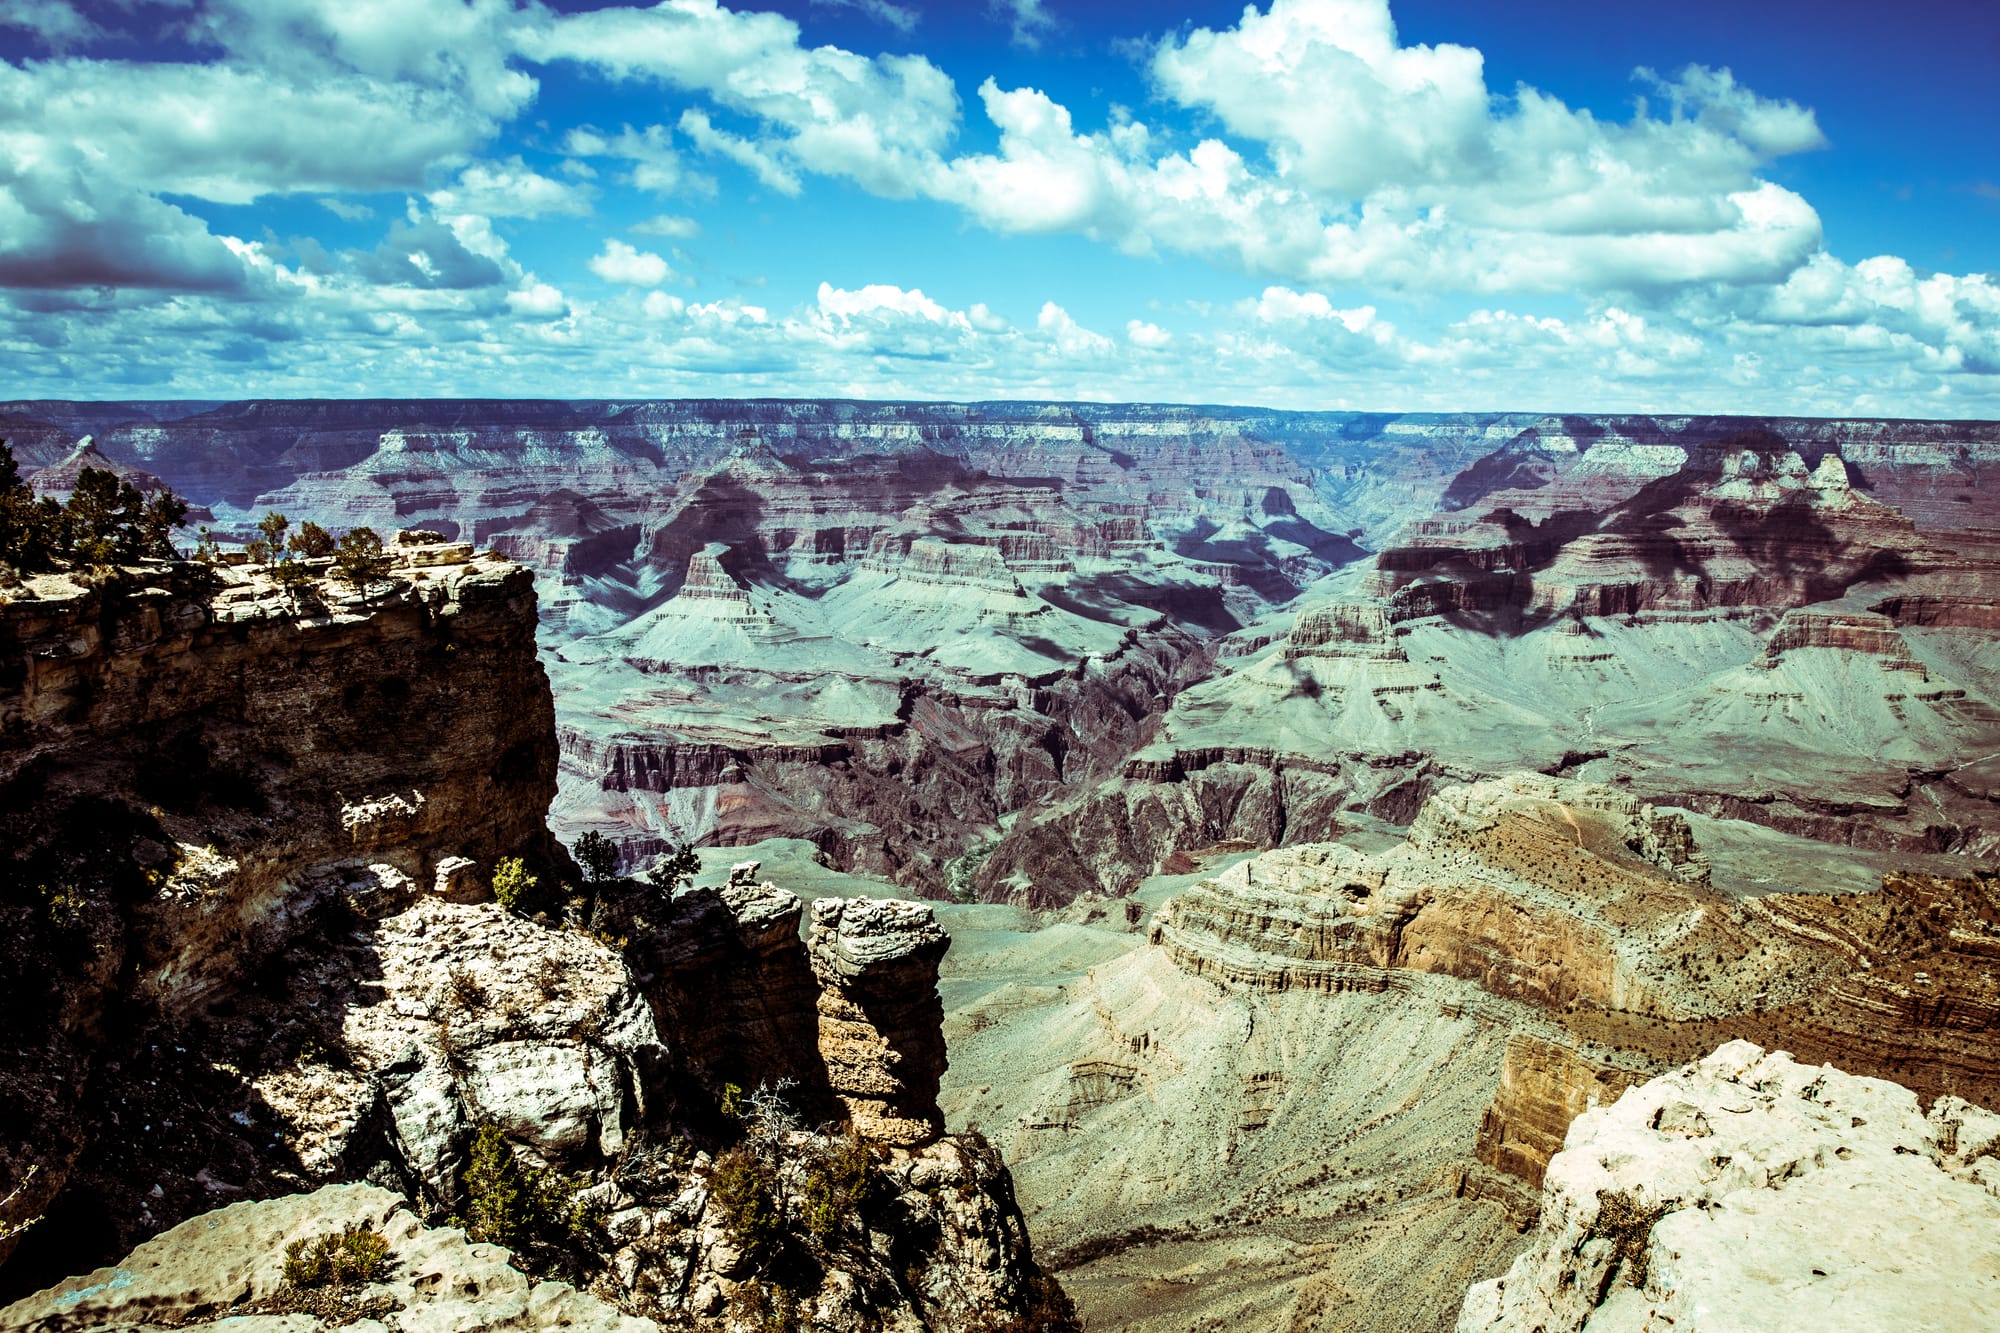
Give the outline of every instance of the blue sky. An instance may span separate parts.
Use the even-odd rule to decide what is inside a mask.
[[[2000,19],[1988,5],[1764,2],[1621,6],[1545,0],[1265,0],[1260,5],[814,0],[735,9],[707,0],[635,5],[504,0],[0,0],[0,397],[397,396],[401,395],[1023,397],[1245,402],[1304,408],[1724,411],[1964,417],[2000,416]]]

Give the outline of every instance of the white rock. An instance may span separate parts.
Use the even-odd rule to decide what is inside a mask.
[[[1926,1120],[1911,1092],[1897,1084],[1794,1063],[1789,1055],[1738,1041],[1578,1117],[1547,1171],[1539,1230],[1504,1277],[1472,1287],[1460,1312],[1458,1333],[1624,1333],[1671,1328],[1676,1333],[1800,1329],[1818,1332],[2000,1328],[2000,1201],[1986,1184],[2000,1116],[1946,1097]]]

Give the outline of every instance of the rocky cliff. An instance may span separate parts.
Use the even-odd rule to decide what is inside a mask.
[[[0,595],[0,780],[6,787],[9,1012],[5,1146],[15,1171],[42,1164],[23,1205],[41,1212],[76,1171],[76,1196],[98,1200],[73,1222],[95,1238],[133,1240],[166,1212],[207,1196],[193,1177],[208,1168],[238,1187],[266,1174],[251,1134],[217,1114],[174,1108],[240,1078],[216,1072],[189,1042],[231,1022],[274,962],[324,912],[354,904],[382,911],[432,887],[446,863],[490,868],[501,855],[520,855],[551,874],[564,861],[540,815],[554,788],[553,707],[534,647],[534,594],[526,570],[459,550],[450,564],[410,547],[403,566],[367,599],[321,584],[296,601],[251,568],[130,570],[86,582],[62,574],[32,578]],[[164,1206],[130,1187],[130,1152],[188,1164]]]
[[[448,1305],[422,1317],[618,1320],[540,1277],[561,1275],[629,1314],[711,1328],[804,1308],[828,1328],[964,1328],[1025,1315],[1061,1330],[1066,1302],[1034,1264],[1004,1164],[977,1136],[945,1136],[935,1098],[944,1059],[935,979],[945,940],[925,906],[823,901],[804,940],[799,900],[744,868],[721,891],[611,882],[584,889],[542,820],[554,789],[554,709],[534,652],[535,592],[523,568],[422,537],[396,546],[388,574],[360,597],[323,580],[285,592],[252,565],[162,567],[25,581],[0,601],[11,667],[0,712],[16,857],[9,866],[7,1171],[6,1223],[31,1222],[3,1277],[16,1294],[213,1206],[367,1178],[434,1222],[458,1215],[506,1254],[423,1231],[378,1192],[327,1190],[212,1218],[142,1247],[150,1301],[176,1318],[323,1307],[279,1283],[279,1253],[219,1258],[207,1236],[216,1226],[285,1235],[360,1219],[394,1236],[389,1305]],[[36,1327],[73,1324],[86,1279],[34,1306]],[[503,856],[539,880],[493,901]],[[446,1293],[420,1268],[436,1264],[467,1276]]]
[[[1382,989],[1391,970],[1434,972],[1475,979],[1491,993],[1558,1010],[1576,1004],[1676,1018],[1735,1011],[1775,987],[1810,985],[1806,975],[1785,977],[1753,951],[1753,931],[1705,886],[1707,870],[1684,821],[1614,790],[1577,781],[1525,774],[1442,790],[1422,806],[1403,845],[1373,857],[1339,844],[1305,844],[1255,857],[1173,899],[1156,918],[1151,937],[1183,968],[1232,982],[1281,989]],[[1702,959],[1703,982],[1694,982],[1695,958]]]
[[[2000,1116],[1947,1096],[1925,1115],[1908,1089],[1734,1042],[1579,1117],[1547,1171],[1539,1228],[1506,1275],[1471,1288],[1458,1320],[1459,1331],[1685,1328],[1695,1330],[1795,1327],[1854,1330],[1981,1327],[2000,1319]]]

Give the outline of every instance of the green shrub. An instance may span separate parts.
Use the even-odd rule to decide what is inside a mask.
[[[867,1141],[851,1131],[808,1163],[803,1174],[801,1189],[800,1213],[809,1233],[817,1239],[824,1240],[838,1232],[848,1220],[855,1216],[867,1193],[871,1158]]]
[[[588,1236],[600,1224],[596,1212],[577,1198],[585,1182],[553,1170],[544,1170],[522,1165],[498,1127],[487,1123],[477,1130],[463,1181],[468,1195],[467,1230],[472,1237],[518,1250],[540,1247],[561,1247]]]
[[[381,1280],[387,1272],[388,1241],[383,1235],[356,1224],[337,1233],[310,1240],[301,1238],[287,1246],[283,1274],[284,1284],[297,1288],[335,1287],[340,1288],[358,1286]]]
[[[750,1257],[761,1259],[776,1251],[783,1239],[783,1221],[776,1173],[751,1150],[739,1145],[721,1154],[709,1171],[710,1196],[730,1233]]]
[[[524,897],[535,889],[538,883],[537,877],[528,873],[520,857],[507,857],[497,863],[492,879],[491,886],[496,899],[502,907],[510,911],[518,911]]]

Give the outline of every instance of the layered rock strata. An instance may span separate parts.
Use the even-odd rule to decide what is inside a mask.
[[[856,1128],[872,1139],[892,1144],[922,1144],[943,1130],[936,1098],[946,1060],[937,982],[939,962],[951,943],[926,904],[864,898],[816,900],[809,949],[813,971],[819,982],[819,1052],[826,1066],[829,1087],[845,1106]]]
[[[943,1131],[936,1096],[945,1061],[937,966],[950,944],[928,905],[887,899],[817,899],[802,937],[805,905],[797,895],[758,877],[758,862],[734,866],[726,886],[680,890],[663,904],[662,921],[634,950],[663,1030],[687,1034],[678,1055],[714,1097],[733,1084],[740,1094],[782,1087],[795,1108],[817,1120],[845,1120],[872,1141],[911,1148],[930,1143]]]
[[[64,1204],[27,1244],[74,1226],[94,1245],[128,1242],[213,1195],[192,1179],[201,1171],[233,1188],[274,1188],[264,1144],[213,1109],[239,1079],[208,1067],[192,1035],[228,1025],[272,978],[265,970],[329,908],[394,913],[438,881],[440,869],[519,855],[549,875],[568,863],[539,815],[554,790],[553,705],[534,645],[534,593],[528,571],[500,559],[409,547],[365,598],[323,581],[288,593],[253,568],[141,567],[86,581],[62,574],[30,578],[0,595],[0,823],[14,851],[6,868],[8,1013],[0,1137],[12,1175],[39,1168],[13,1208],[45,1212],[75,1175],[76,1216]],[[131,1188],[129,1155],[138,1150],[189,1163],[163,1203]]]
[[[1459,1333],[1643,1329],[1709,1330],[1793,1327],[1859,1330],[1978,1327],[2000,1322],[2000,1116],[1947,1096],[1923,1114],[1914,1095],[1900,1085],[1808,1065],[1744,1041],[1736,1042],[1579,1117],[1547,1171],[1540,1227],[1505,1276],[1471,1288],[1458,1320]]]
[[[1539,1190],[1550,1159],[1561,1150],[1569,1127],[1583,1111],[1615,1101],[1627,1088],[1645,1080],[1645,1072],[1596,1060],[1574,1047],[1523,1033],[1509,1037],[1494,1100],[1482,1119],[1475,1150],[1478,1160]]]
[[[1474,979],[1495,994],[1557,1009],[1575,1003],[1682,1018],[1739,1008],[1780,980],[1740,947],[1749,935],[1705,886],[1707,871],[1683,820],[1611,789],[1574,780],[1523,774],[1442,790],[1423,806],[1402,845],[1374,857],[1340,844],[1305,844],[1259,855],[1173,899],[1154,920],[1152,940],[1194,974],[1270,989],[1379,990],[1393,984],[1394,971],[1434,972]],[[1698,954],[1726,974],[1712,986],[1695,986],[1678,960]]]

